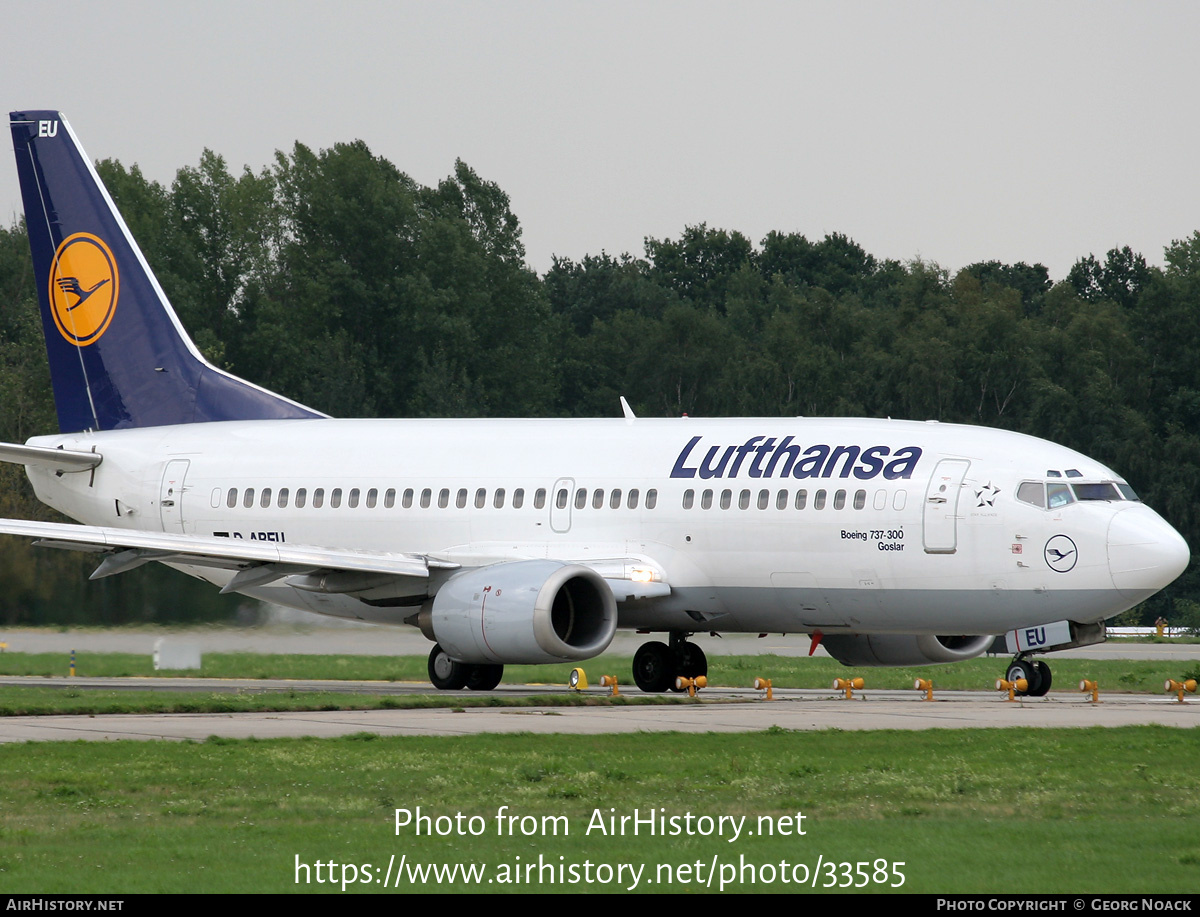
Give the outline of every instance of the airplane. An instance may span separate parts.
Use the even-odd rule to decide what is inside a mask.
[[[0,446],[0,460],[23,464],[39,499],[81,524],[0,520],[0,533],[32,537],[41,545],[94,552],[97,579],[158,561],[231,592],[336,618],[417,627],[431,640],[428,675],[438,689],[492,690],[507,664],[582,662],[605,651],[618,627],[666,636],[643,643],[634,657],[633,680],[646,693],[680,689],[680,678],[706,674],[708,662],[696,634],[803,634],[847,666],[924,665],[974,658],[1007,634],[1010,680],[1025,677],[1028,695],[1045,694],[1053,678],[1040,653],[1104,641],[1104,621],[1146,599],[1178,577],[1190,561],[1186,541],[1112,470],[1078,452],[1017,432],[947,423],[845,418],[639,418],[622,398],[622,418],[585,420],[337,420],[209,365],[189,338],[67,121],[57,111],[22,111],[10,115],[60,432]]]

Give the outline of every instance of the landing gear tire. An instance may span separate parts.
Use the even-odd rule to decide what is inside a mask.
[[[1040,697],[1046,695],[1050,689],[1052,682],[1052,674],[1049,665],[1043,661],[1038,660],[1031,663],[1038,677],[1038,682],[1036,690],[1031,689],[1029,692],[1030,696]]]
[[[1027,682],[1027,691],[1016,691],[1017,696],[1040,696],[1039,691],[1041,684],[1041,674],[1037,668],[1038,664],[1023,660],[1014,660],[1007,669],[1006,680],[1013,683],[1022,678]]]
[[[644,643],[637,651],[633,663],[633,678],[638,688],[647,693],[661,693],[673,687],[676,673],[676,667],[674,655],[666,644],[655,641]]]
[[[678,667],[678,674],[690,678],[694,678],[707,675],[707,659],[703,650],[697,645],[690,643],[685,643],[682,648],[682,652]]]
[[[448,656],[439,644],[435,644],[429,655],[427,667],[429,678],[434,687],[440,690],[460,690],[465,687],[472,672],[473,667],[468,664],[455,661]]]
[[[504,666],[499,664],[478,664],[472,666],[466,682],[466,688],[475,691],[490,691],[496,688],[500,682],[504,671]]]
[[[707,674],[707,660],[702,648],[687,642],[682,642],[674,648],[675,671],[677,675],[689,678],[694,678]],[[688,689],[676,686],[674,677],[669,689],[677,693],[682,693]]]

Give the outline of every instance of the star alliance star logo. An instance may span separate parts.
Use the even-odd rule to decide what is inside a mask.
[[[995,498],[1000,494],[1000,489],[995,487],[990,482],[979,490],[975,491],[975,495],[978,501],[977,507],[993,507]]]

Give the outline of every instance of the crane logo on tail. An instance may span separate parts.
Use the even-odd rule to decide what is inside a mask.
[[[119,274],[111,251],[102,239],[89,233],[74,233],[58,246],[51,267],[49,281],[49,301],[56,326],[66,340],[81,347],[94,343],[106,332],[116,308],[119,290]]]

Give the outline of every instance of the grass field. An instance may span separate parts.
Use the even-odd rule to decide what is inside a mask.
[[[1193,892],[1200,887],[1200,775],[1195,768],[1196,736],[1192,730],[1141,727],[1116,729],[893,732],[769,732],[740,735],[481,736],[457,738],[351,738],[253,741],[0,744],[0,892],[342,892],[389,891],[576,891],[907,892]],[[290,692],[265,694],[154,692],[152,682],[141,692],[25,687],[0,689],[0,713],[141,710],[325,709],[498,702],[491,698],[400,697]],[[204,676],[424,680],[423,658],[208,654]],[[850,671],[828,660],[750,656],[711,658],[710,674],[717,683],[742,684],[760,673],[781,685],[826,688],[833,677]],[[1065,691],[1085,675],[1117,690],[1160,691],[1163,677],[1184,675],[1156,662],[1057,660],[1054,682]],[[871,688],[910,688],[913,674],[932,675],[940,688],[992,686],[1002,661],[976,660],[929,670],[862,670]],[[79,654],[80,675],[152,675],[147,656]],[[679,834],[601,834],[595,819],[649,814],[677,820]],[[63,674],[60,655],[0,654],[0,674]],[[513,667],[505,680],[565,682],[570,667]],[[396,809],[419,808],[444,835],[396,827]],[[588,664],[589,674],[628,671],[628,658],[604,657]],[[435,867],[482,870],[471,878],[420,873]],[[587,702],[565,694],[534,699],[538,704]],[[520,819],[502,834],[499,807]]]
[[[807,892],[860,884],[868,891],[920,892],[1193,892],[1200,887],[1200,776],[1195,767],[1196,736],[1187,730],[1142,727],[1121,729],[892,732],[769,732],[741,735],[484,736],[461,738],[349,738],[257,741],[58,743],[1,746],[0,892],[239,892],[342,891],[381,891],[388,862],[402,875],[398,891],[627,891],[649,891],[704,891],[711,871],[714,890]],[[594,819],[635,814],[677,818],[678,836],[600,833]],[[413,868],[472,864],[484,871],[473,881],[411,882]],[[396,832],[396,809],[419,808],[431,820],[420,837],[410,823]],[[745,819],[735,840],[729,820],[723,836],[699,834],[722,816]],[[503,832],[496,816],[501,805],[520,819]],[[545,867],[514,882],[528,866]]]

